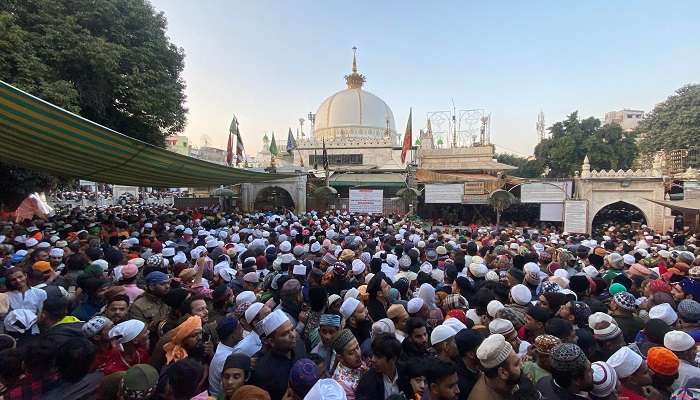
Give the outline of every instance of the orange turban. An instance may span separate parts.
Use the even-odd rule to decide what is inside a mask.
[[[191,316],[177,327],[175,329],[175,334],[171,340],[162,347],[165,352],[166,360],[167,364],[183,359],[188,355],[186,351],[182,346],[183,341],[195,331],[202,329],[202,322],[200,316]]]
[[[257,386],[251,385],[243,385],[235,391],[232,397],[232,400],[270,400],[271,398],[268,392],[262,389]]]
[[[51,266],[49,262],[45,261],[37,261],[32,265],[32,269],[39,272],[43,273],[48,271],[51,270]]]
[[[678,371],[680,362],[678,357],[670,350],[663,347],[653,347],[648,350],[647,359],[647,365],[652,371],[664,376],[672,376],[679,372]]]

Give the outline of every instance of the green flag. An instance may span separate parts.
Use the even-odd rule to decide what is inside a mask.
[[[272,138],[270,143],[269,150],[272,155],[277,156],[278,154],[278,149],[276,143],[274,132],[272,132]]]

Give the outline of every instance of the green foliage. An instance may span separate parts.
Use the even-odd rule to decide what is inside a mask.
[[[184,81],[179,77],[184,67],[184,52],[170,42],[166,34],[166,19],[162,13],[157,13],[147,0],[0,0],[0,79],[30,93],[86,118],[130,136],[163,147],[165,137],[183,131],[186,120]],[[43,179],[15,179],[7,171],[24,174],[30,172],[0,164],[0,186],[19,192],[30,192],[46,187],[41,185],[51,183]],[[7,186],[10,182],[20,186]]]
[[[697,146],[700,141],[700,85],[694,84],[685,86],[679,89],[665,101],[657,105],[640,123],[635,132],[641,136],[640,149],[645,153],[649,153],[664,149],[669,150],[686,149],[692,146]]]
[[[508,172],[508,175],[524,178],[539,178],[544,170],[544,164],[539,160],[535,159],[529,160],[526,158],[510,154],[504,154],[497,154],[497,160],[498,162],[517,167],[517,169]]]
[[[551,137],[540,142],[535,149],[535,157],[545,166],[549,168],[548,177],[572,177],[575,171],[580,170],[584,157],[588,154],[592,169],[630,169],[637,154],[637,147],[633,137],[624,132],[619,124],[601,125],[601,121],[593,117],[580,120],[576,111],[563,121],[553,124],[549,129]]]

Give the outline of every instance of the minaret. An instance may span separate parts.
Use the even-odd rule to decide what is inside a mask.
[[[581,174],[581,178],[589,178],[591,175],[591,168],[589,160],[588,155],[586,155],[583,162]]]
[[[350,89],[354,89],[361,88],[366,80],[365,76],[357,72],[356,53],[357,47],[352,47],[353,52],[352,73],[344,77],[346,82],[347,87]]]
[[[540,111],[538,115],[537,123],[536,125],[536,129],[538,137],[538,142],[539,142],[543,141],[546,137],[545,136],[545,124],[544,115],[543,111]]]

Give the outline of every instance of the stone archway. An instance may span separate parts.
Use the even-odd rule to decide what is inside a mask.
[[[259,190],[255,198],[254,205],[254,210],[266,210],[289,209],[294,209],[295,205],[294,201],[290,193],[284,188],[277,186],[269,186]]]
[[[592,224],[592,228],[594,231],[609,223],[618,224],[616,223],[629,224],[636,223],[640,225],[644,225],[648,224],[648,219],[643,210],[634,205],[624,201],[617,201],[603,206],[593,215]]]

